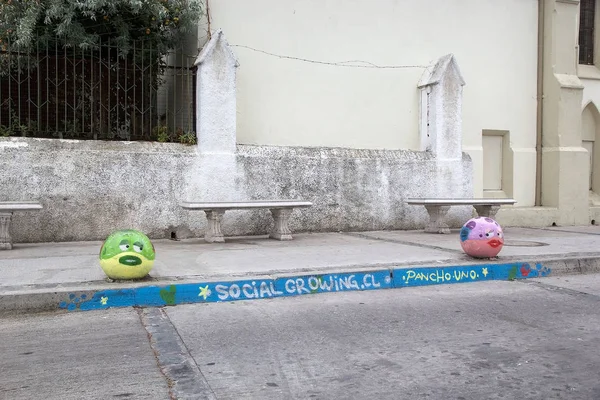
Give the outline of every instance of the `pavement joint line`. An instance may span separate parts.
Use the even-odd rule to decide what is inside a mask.
[[[170,397],[176,399],[191,398],[195,399],[216,400],[216,396],[182,338],[167,314],[165,308],[146,308],[137,310],[142,325],[147,332],[150,345],[155,355],[159,368],[167,380]]]
[[[600,296],[595,294],[588,293],[560,286],[537,281],[523,281],[522,283],[533,286],[538,287],[542,289],[554,292],[558,292],[566,294],[572,296],[592,300],[595,302],[600,302]]]
[[[549,232],[559,232],[572,234],[581,235],[588,235],[599,236],[600,234],[600,233],[590,232],[577,232],[570,230],[563,229],[559,229],[548,227],[529,227],[527,228],[520,228],[522,229],[526,229],[541,230]]]
[[[354,232],[344,232],[343,235],[344,235],[366,239],[376,240],[384,242],[399,244],[430,249],[447,252],[455,254],[465,254],[460,250],[450,249],[438,246],[430,245],[419,243],[412,242],[399,239],[385,238],[377,236],[371,236],[366,234]]]

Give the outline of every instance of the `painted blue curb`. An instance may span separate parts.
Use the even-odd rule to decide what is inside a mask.
[[[443,284],[461,283],[492,280],[508,280],[544,277],[550,275],[551,269],[539,263],[532,265],[528,263],[511,263],[507,264],[493,264],[431,268],[428,267],[418,268],[394,269],[392,272],[393,276],[393,284],[395,288]]]
[[[510,263],[462,266],[426,267],[390,269],[349,273],[319,274],[283,277],[278,278],[178,284],[132,288],[114,289],[97,291],[91,295],[74,293],[68,293],[68,300],[60,302],[59,308],[71,311],[104,309],[116,307],[145,306],[159,306],[196,303],[205,303],[299,296],[309,294],[397,288],[494,280],[513,280],[547,276],[551,273],[551,269],[539,263],[533,265],[529,263]]]

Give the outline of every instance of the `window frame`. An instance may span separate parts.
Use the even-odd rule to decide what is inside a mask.
[[[596,48],[596,24],[597,20],[596,16],[597,0],[580,0],[579,9],[578,38],[578,65],[595,65],[595,60],[597,55]],[[591,30],[591,39],[592,41],[590,50],[591,52],[591,60],[583,60],[586,62],[581,63],[582,53],[582,48],[581,44],[582,34],[582,13],[584,5],[584,2],[588,3],[587,6],[593,7],[593,19],[590,26],[585,27],[584,29]]]
[[[581,12],[577,13],[577,51],[576,55],[577,73],[580,78],[600,80],[600,4],[599,0],[590,0],[595,2],[594,34],[593,55],[594,60],[593,64],[579,64],[580,49],[579,42],[579,36]],[[579,5],[581,8],[581,0],[580,0]]]

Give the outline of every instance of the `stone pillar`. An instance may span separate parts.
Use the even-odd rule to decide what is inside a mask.
[[[207,225],[205,235],[205,241],[209,243],[218,242],[224,242],[224,238],[223,234],[221,230],[221,224],[225,211],[223,210],[205,210],[207,221]]]
[[[449,234],[451,230],[446,222],[446,216],[451,206],[425,205],[429,215],[430,220],[429,221],[425,228],[425,233],[430,233]]]
[[[270,211],[273,217],[274,223],[273,229],[270,234],[270,238],[281,240],[292,240],[292,234],[288,224],[292,209],[271,209]]]
[[[243,171],[239,171],[236,156],[236,71],[239,64],[222,31],[220,30],[213,34],[211,38],[202,49],[194,63],[197,67],[196,104],[196,131],[198,143],[198,156],[187,173],[186,180],[187,193],[184,197],[186,201],[227,201],[246,200],[243,188]]]
[[[417,87],[420,91],[421,97],[420,113],[421,117],[420,129],[421,141],[421,150],[432,153],[435,159],[435,177],[435,191],[428,194],[429,196],[446,198],[453,197],[472,197],[472,187],[467,191],[463,190],[465,181],[472,181],[473,176],[463,176],[462,131],[462,104],[463,88],[465,82],[453,53],[442,57],[426,69]]]
[[[465,83],[455,58],[451,53],[442,57],[432,66],[426,70],[418,86],[421,92],[421,141],[422,151],[429,151],[433,153],[440,159],[462,159],[462,94]]]
[[[198,68],[197,75],[196,98],[196,128],[199,150],[202,153],[234,154],[236,149],[236,70],[239,64],[222,31],[220,30],[213,34],[211,39],[202,49],[195,63]]]
[[[479,217],[487,217],[495,220],[497,212],[500,210],[500,206],[496,205],[475,205],[474,207]]]
[[[558,224],[571,225],[584,225],[589,223],[589,155],[582,146],[581,131],[581,110],[583,87],[577,75],[577,24],[579,9],[579,0],[543,0],[544,16],[543,99],[542,183],[542,206],[557,208],[559,217]]]
[[[0,250],[12,250],[12,241],[10,233],[10,225],[12,217],[12,213],[0,212]]]

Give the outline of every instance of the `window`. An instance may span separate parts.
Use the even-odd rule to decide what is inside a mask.
[[[579,64],[594,65],[594,39],[595,34],[594,30],[595,26],[596,0],[580,0],[579,41]]]
[[[583,140],[582,142],[583,148],[584,148],[588,151],[589,155],[589,190],[592,191],[593,189],[593,172],[594,162],[593,164],[594,156],[594,141]]]
[[[483,153],[483,161],[484,174],[483,187],[484,191],[499,191],[503,189],[502,181],[503,169],[503,143],[504,137],[499,135],[488,135],[484,134],[482,139]]]
[[[511,198],[513,195],[513,152],[510,145],[510,132],[503,130],[482,130],[483,182],[483,198]]]
[[[590,190],[594,191],[596,194],[600,194],[600,183],[598,174],[600,171],[600,161],[597,147],[595,142],[600,138],[600,126],[598,125],[600,115],[594,103],[589,103],[584,109],[582,113],[582,121],[581,125],[582,131],[582,146],[588,151],[590,159]]]

